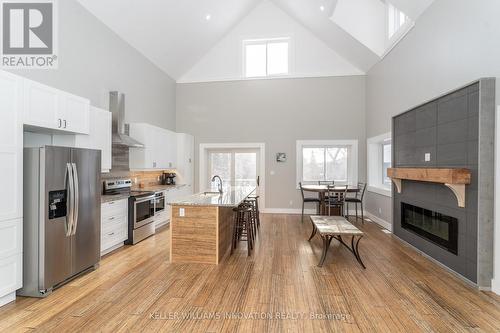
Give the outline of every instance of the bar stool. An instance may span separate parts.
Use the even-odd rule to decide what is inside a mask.
[[[258,199],[261,197],[257,195],[251,195],[246,199],[253,204],[255,211],[255,221],[257,228],[260,228],[260,213],[258,203]]]
[[[234,215],[234,222],[232,242],[231,253],[232,254],[234,249],[237,247],[238,241],[247,241],[248,255],[249,257],[253,248],[253,242],[254,238],[253,233],[253,227],[251,226],[252,214],[253,208],[245,202],[239,206],[233,209]]]
[[[249,198],[248,198],[243,202],[251,208],[250,221],[250,226],[252,229],[253,234],[255,239],[257,235],[257,213],[256,200]]]

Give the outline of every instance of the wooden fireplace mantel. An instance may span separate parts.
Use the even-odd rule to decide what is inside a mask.
[[[401,193],[402,187],[402,180],[424,181],[427,182],[440,183],[450,188],[457,198],[459,208],[460,207],[465,207],[465,185],[470,184],[471,178],[471,173],[469,169],[455,168],[389,168],[387,173],[394,183],[397,189],[398,193]]]

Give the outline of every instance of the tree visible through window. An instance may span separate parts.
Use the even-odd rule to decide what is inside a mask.
[[[348,179],[348,147],[302,147],[302,172],[303,170],[302,179],[304,182],[325,181],[333,181],[346,182]]]

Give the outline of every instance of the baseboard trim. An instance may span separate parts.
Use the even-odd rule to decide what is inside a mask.
[[[374,222],[384,228],[392,232],[393,231],[392,224],[368,212],[365,212],[365,216],[369,218]]]
[[[16,292],[11,292],[13,293],[10,293],[1,297],[0,298],[0,307],[16,300]]]
[[[500,279],[496,279],[494,277],[491,281],[491,291],[498,295],[500,295]]]

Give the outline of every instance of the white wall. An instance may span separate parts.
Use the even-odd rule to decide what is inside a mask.
[[[360,75],[365,74],[341,57],[324,43],[276,6],[267,1],[259,5],[219,42],[190,70],[177,81],[180,82],[198,82],[232,80],[242,78],[243,66],[242,62],[243,50],[242,41],[246,39],[255,39],[285,37],[290,36],[292,40],[291,49],[291,61],[290,68],[292,77],[329,76]]]
[[[358,157],[358,175],[362,181],[366,172],[365,135],[365,79],[362,75],[349,77],[335,77],[288,79],[232,81],[226,82],[194,83],[177,84],[177,131],[194,134],[195,138],[195,184],[198,185],[199,164],[198,152],[200,143],[249,143],[262,142],[266,144],[266,176],[265,181],[266,207],[273,209],[289,209],[298,210],[301,206],[300,194],[296,187],[296,140],[359,140]],[[277,163],[275,155],[279,152],[285,152],[288,158],[286,163]],[[309,204],[307,208],[315,208]]]
[[[437,96],[481,77],[500,77],[500,21],[498,17],[500,10],[500,2],[496,0],[471,1],[467,0],[441,0],[435,1],[417,21],[416,25],[400,43],[378,64],[367,75],[367,136],[370,137],[391,131],[391,117]],[[390,209],[390,199],[372,198],[370,194],[367,198],[367,208],[373,214],[377,214],[376,207],[382,207],[385,211]],[[500,277],[499,248],[497,245],[495,273],[496,278]],[[496,237],[495,241],[498,245],[500,239]]]
[[[110,90],[118,90],[126,93],[126,122],[133,122],[139,121],[154,124],[169,129],[175,129],[175,81],[154,65],[138,52],[125,42],[74,0],[58,1],[59,11],[59,68],[55,70],[12,70],[12,72],[71,93],[90,99],[92,104],[108,110],[108,94]]]
[[[387,5],[381,1],[367,0],[338,0],[337,5],[331,19],[346,31],[374,52],[380,56],[385,52],[387,39]]]

